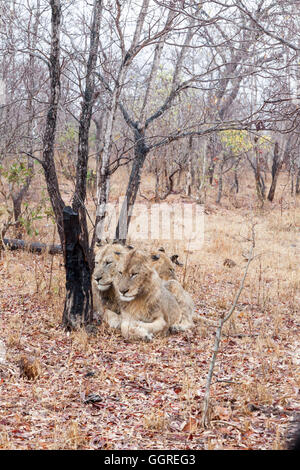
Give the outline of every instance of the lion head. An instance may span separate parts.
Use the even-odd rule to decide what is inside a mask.
[[[119,264],[119,275],[116,282],[116,286],[119,292],[120,298],[123,301],[129,302],[148,293],[153,281],[153,278],[158,275],[152,268],[147,255],[141,251],[133,250],[127,254],[127,255]]]
[[[117,272],[116,266],[122,256],[126,254],[128,251],[123,245],[117,244],[109,244],[100,247],[97,249],[95,257],[95,266],[93,274],[93,279],[96,284],[98,289],[102,292],[107,291],[113,285],[113,281],[115,280]]]
[[[178,255],[173,255],[173,259],[167,256],[163,249],[159,249],[158,251],[152,251],[150,257],[150,261],[152,266],[156,271],[159,275],[161,279],[166,280],[177,279],[176,273],[174,267],[174,263],[177,264],[175,258],[177,261]]]

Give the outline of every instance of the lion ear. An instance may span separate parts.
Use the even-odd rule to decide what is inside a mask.
[[[103,248],[104,245],[102,241],[98,241],[98,243],[97,241],[95,245],[95,249],[94,251],[96,252],[100,250],[102,248]]]
[[[152,254],[151,257],[151,259],[156,261],[157,260],[160,258],[160,255],[156,254]]]
[[[102,247],[110,243],[109,238],[105,238],[104,240],[97,240],[95,244],[95,246],[100,247]]]
[[[177,265],[182,266],[183,264],[178,261],[178,256],[179,255],[175,254],[170,257],[170,258],[173,263]]]

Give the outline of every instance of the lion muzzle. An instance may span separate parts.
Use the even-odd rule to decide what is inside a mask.
[[[128,293],[128,289],[121,291],[119,289],[119,294],[120,298],[122,301],[129,302],[135,299],[136,296],[134,295],[125,295]]]
[[[102,292],[106,291],[110,288],[112,284],[110,283],[105,283],[105,284],[100,282],[99,280],[96,280],[96,284],[98,289]]]

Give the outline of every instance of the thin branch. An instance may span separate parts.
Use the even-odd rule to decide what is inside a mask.
[[[21,151],[20,153],[24,154],[31,158],[35,160],[44,167],[44,162],[37,157],[32,154],[25,151]]]
[[[242,291],[244,287],[245,280],[248,272],[249,266],[253,259],[253,254],[255,246],[255,234],[254,230],[255,224],[252,227],[252,245],[251,249],[249,253],[248,260],[240,286],[233,303],[227,315],[222,315],[219,321],[219,325],[216,334],[213,352],[208,375],[205,393],[203,410],[202,423],[203,427],[207,427],[208,423],[208,414],[210,393],[210,389],[213,373],[217,355],[219,350],[220,340],[221,342],[222,329],[226,321],[230,319],[234,312],[238,301]]]
[[[288,41],[281,36],[279,36],[276,34],[267,29],[260,23],[256,20],[256,19],[246,7],[241,0],[239,0],[236,4],[237,7],[250,18],[257,28],[270,37],[277,40],[281,43],[292,49],[298,53],[299,53],[300,49],[300,48],[296,46],[292,43]]]

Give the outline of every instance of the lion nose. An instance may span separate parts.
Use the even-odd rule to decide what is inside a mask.
[[[130,289],[125,289],[120,291],[122,295],[125,295],[128,291]]]

